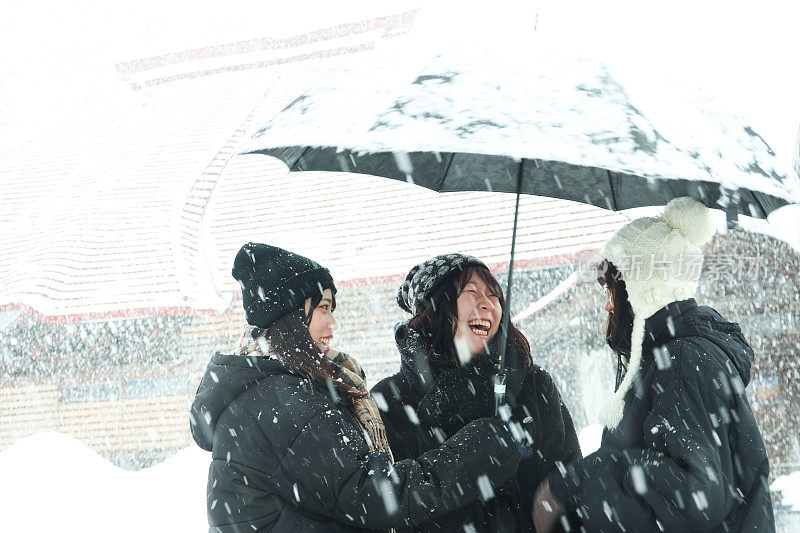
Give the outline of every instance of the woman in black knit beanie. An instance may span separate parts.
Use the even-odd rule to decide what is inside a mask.
[[[339,532],[389,529],[419,523],[466,505],[478,498],[480,482],[501,483],[513,475],[520,460],[512,438],[502,424],[490,419],[478,420],[430,452],[394,463],[378,408],[366,388],[363,373],[354,359],[329,347],[333,331],[336,287],[327,269],[306,258],[267,244],[248,243],[237,252],[232,273],[242,287],[243,305],[249,327],[238,350],[231,355],[214,354],[199,387],[190,414],[192,434],[199,447],[212,452],[207,491],[208,517],[211,531]]]
[[[475,419],[494,416],[495,407],[493,379],[500,350],[502,317],[507,311],[501,287],[484,263],[473,257],[461,254],[448,254],[435,257],[416,266],[410,271],[398,292],[397,300],[402,309],[412,314],[412,318],[396,327],[396,341],[401,357],[401,371],[379,383],[372,390],[373,396],[388,407],[383,417],[392,452],[397,459],[413,457],[432,449]],[[443,515],[413,529],[417,531],[531,531],[533,526],[530,516],[533,490],[560,462],[567,463],[581,457],[577,436],[570,416],[550,375],[532,361],[529,345],[525,336],[511,323],[506,348],[508,426],[518,439],[523,457],[517,475],[506,483],[493,487],[484,498],[457,512]]]

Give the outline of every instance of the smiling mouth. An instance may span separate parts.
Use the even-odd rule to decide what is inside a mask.
[[[486,340],[489,336],[489,331],[491,327],[491,321],[483,319],[475,319],[469,321],[467,325],[472,333],[479,337]]]
[[[319,342],[324,345],[326,346],[330,345],[330,343],[332,340],[333,336],[326,336],[328,337],[323,337],[319,339]]]

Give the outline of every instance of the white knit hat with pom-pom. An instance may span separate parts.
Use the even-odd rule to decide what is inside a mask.
[[[626,375],[617,390],[601,409],[600,420],[606,427],[614,428],[622,418],[625,394],[629,391],[640,366],[646,319],[671,302],[683,300],[693,297],[697,289],[703,262],[703,255],[700,247],[712,238],[716,230],[710,210],[702,204],[688,197],[680,197],[669,202],[661,216],[639,218],[620,228],[604,245],[601,256],[615,266],[623,277],[634,316],[631,344],[631,354]]]

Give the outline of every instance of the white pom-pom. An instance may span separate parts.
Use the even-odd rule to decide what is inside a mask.
[[[622,419],[624,410],[624,400],[620,395],[614,394],[605,402],[600,411],[598,417],[599,421],[607,428],[612,429],[616,427]]]
[[[682,197],[671,200],[667,205],[660,219],[670,227],[679,231],[683,237],[696,246],[701,246],[710,240],[716,231],[715,225],[711,215],[711,210],[702,204],[688,197]]]

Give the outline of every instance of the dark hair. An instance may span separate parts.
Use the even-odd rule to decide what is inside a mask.
[[[625,283],[620,272],[611,262],[604,260],[598,267],[598,283],[610,291],[614,311],[609,312],[606,330],[606,342],[615,353],[629,355],[631,350],[631,339],[634,314],[629,300]]]
[[[366,394],[351,385],[349,380],[342,379],[341,371],[321,352],[312,338],[304,321],[304,309],[299,309],[288,313],[278,319],[267,328],[253,328],[250,335],[255,339],[263,335],[269,342],[271,351],[282,361],[288,365],[296,372],[306,378],[327,387],[333,386],[340,395],[349,398],[364,398]]]
[[[420,305],[415,316],[410,319],[408,325],[430,339],[432,352],[448,356],[457,366],[461,366],[454,343],[454,337],[457,327],[457,299],[473,275],[478,275],[498,297],[501,308],[505,310],[506,302],[501,288],[496,279],[486,267],[480,266],[474,266],[460,272],[456,271],[446,277]],[[529,343],[523,334],[514,324],[509,321],[509,334],[508,339],[528,360],[532,360]],[[499,330],[496,335],[502,334]]]
[[[317,292],[314,296],[310,297],[311,303],[310,301],[309,311],[304,314],[305,324],[307,326],[309,326],[313,316],[314,311],[322,300],[323,296],[323,292]],[[331,311],[334,311],[336,307],[336,302],[335,293],[333,293],[331,299]]]

